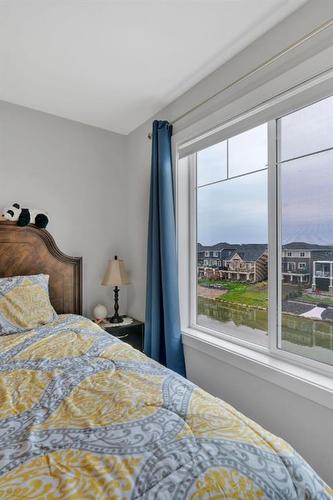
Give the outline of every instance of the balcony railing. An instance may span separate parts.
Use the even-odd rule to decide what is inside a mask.
[[[282,273],[285,274],[297,274],[308,275],[309,273],[310,272],[306,269],[296,269],[292,270],[288,269],[282,269]]]
[[[253,272],[254,270],[254,266],[250,266],[242,265],[244,266],[234,267],[231,266],[227,269],[225,270],[232,272]]]
[[[322,278],[330,278],[331,276],[330,272],[324,271],[316,271],[315,273],[315,277]]]

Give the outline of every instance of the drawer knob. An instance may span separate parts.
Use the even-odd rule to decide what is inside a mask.
[[[119,339],[127,338],[128,337],[128,333],[121,335],[115,337]]]

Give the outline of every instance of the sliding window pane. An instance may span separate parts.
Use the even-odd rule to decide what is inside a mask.
[[[228,142],[229,177],[232,177],[264,168],[267,166],[267,124],[263,124],[231,138]]]
[[[333,364],[333,196],[333,150],[282,163],[279,167],[280,189],[281,243],[281,277],[282,281],[280,331],[281,331],[280,348],[324,363]]]
[[[227,331],[246,340],[261,344],[266,344],[267,320],[267,170],[233,179],[229,179],[209,186],[199,187],[197,191],[197,231],[198,235],[197,272],[197,323],[208,328],[223,332]]]
[[[285,116],[280,121],[280,132],[281,142],[280,161],[284,161],[290,159],[309,154],[333,147],[333,97],[330,97],[300,110]]]
[[[223,141],[201,151],[197,152],[197,184],[200,186],[227,178],[227,142]]]

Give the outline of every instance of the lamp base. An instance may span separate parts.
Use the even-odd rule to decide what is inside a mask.
[[[118,298],[119,294],[119,290],[118,286],[115,286],[114,289],[114,315],[109,319],[110,323],[114,324],[123,322],[123,318],[121,316],[120,317],[118,312],[119,310],[119,302]]]
[[[113,324],[122,323],[124,321],[122,317],[118,315],[115,314],[115,315],[110,318],[108,318],[108,321]]]

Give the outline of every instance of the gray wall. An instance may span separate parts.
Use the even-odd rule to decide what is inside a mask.
[[[213,359],[192,349],[186,349],[186,364],[189,378],[213,394],[221,397],[235,406],[249,416],[254,418],[269,430],[278,434],[291,442],[328,482],[333,484],[331,435],[333,412],[287,391]],[[173,120],[192,107],[272,56],[330,18],[332,14],[332,0],[316,0],[311,1],[238,55],[160,112],[155,118]],[[128,187],[129,233],[128,247],[129,265],[132,272],[132,286],[128,291],[128,313],[140,319],[144,319],[145,303],[146,269],[146,255],[150,162],[150,142],[147,138],[147,134],[151,129],[151,119],[128,135],[126,145],[126,163],[129,174]],[[278,64],[262,72],[262,84],[285,72],[333,43],[328,32],[317,38],[316,43],[310,46],[306,44],[289,59],[281,58]],[[176,133],[187,126],[206,116],[244,93],[252,90],[259,83],[250,80],[223,94],[175,125],[174,129]]]
[[[90,315],[92,306],[99,302],[109,305],[112,301],[112,290],[99,285],[108,259],[116,252],[126,259],[126,204],[124,197],[126,179],[124,169],[124,136],[11,104],[0,102],[0,208],[17,201],[28,207],[34,207],[48,211],[50,218],[49,230],[61,250],[69,255],[83,256],[84,296],[84,314]],[[122,290],[122,309],[126,313],[126,290]]]

